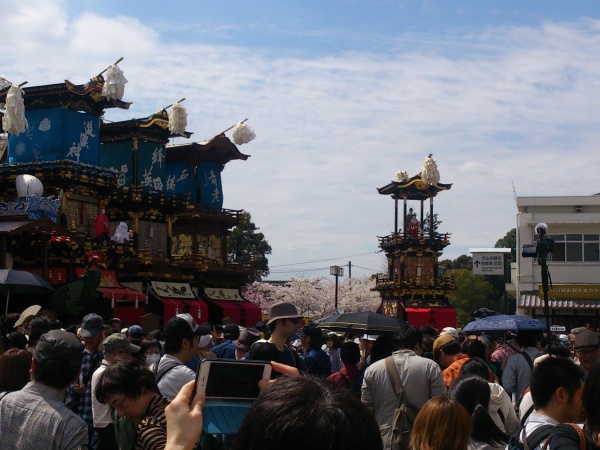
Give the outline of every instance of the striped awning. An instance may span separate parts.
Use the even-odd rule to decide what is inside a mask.
[[[595,299],[575,298],[563,299],[549,298],[548,300],[549,308],[554,309],[600,309],[600,300]],[[530,293],[528,294],[522,294],[519,299],[518,304],[518,308],[527,308],[536,309],[544,307],[544,300],[537,295],[537,293]]]

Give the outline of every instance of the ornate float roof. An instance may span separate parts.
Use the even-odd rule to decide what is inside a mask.
[[[164,109],[148,117],[139,119],[132,119],[124,121],[107,123],[108,122],[101,122],[101,142],[112,142],[129,140],[133,137],[138,137],[159,143],[166,144],[171,137],[184,137],[188,138],[194,133],[185,132],[181,135],[173,135],[169,129],[168,112]]]
[[[197,162],[202,161],[206,161],[224,164],[232,160],[247,160],[250,155],[243,154],[238,149],[225,135],[219,135],[209,140],[187,144],[167,146],[166,149],[167,161],[187,160]]]
[[[439,192],[451,189],[452,184],[447,184],[439,183],[432,185],[424,182],[421,177],[421,174],[417,174],[408,180],[404,182],[393,181],[389,184],[381,188],[377,188],[378,192],[383,195],[390,195],[394,198],[401,199],[405,197],[409,200],[424,200],[436,196]]]
[[[63,83],[38,86],[23,87],[24,95],[24,104],[26,110],[34,110],[60,107],[89,113],[97,116],[101,116],[106,108],[115,108],[128,109],[131,103],[121,101],[116,99],[108,100],[102,95],[102,89],[104,85],[104,79],[102,75],[98,75],[83,85],[77,85],[67,80]],[[4,90],[0,90],[0,103],[4,102],[9,89],[7,86]]]

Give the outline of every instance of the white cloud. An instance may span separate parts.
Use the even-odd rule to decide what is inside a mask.
[[[372,251],[374,255],[360,258],[358,265],[380,269],[381,256],[377,252],[377,237],[390,233],[394,225],[392,200],[379,195],[375,189],[390,182],[399,168],[415,175],[428,152],[437,160],[442,182],[454,184],[450,191],[441,193],[433,202],[442,224],[441,231],[452,232],[451,243],[443,258],[467,253],[469,247],[490,247],[516,223],[512,182],[519,195],[586,195],[600,191],[596,186],[598,131],[600,71],[595,55],[600,53],[600,21],[584,19],[576,23],[546,23],[539,27],[486,28],[459,35],[406,35],[406,41],[393,53],[342,52],[316,56],[235,47],[211,46],[199,42],[170,42],[156,29],[134,17],[105,17],[98,13],[67,11],[61,2],[20,2],[9,22],[14,35],[17,15],[23,39],[3,49],[3,73],[9,79],[30,81],[30,85],[57,83],[66,78],[81,84],[121,56],[126,58],[120,65],[129,81],[124,99],[135,102],[129,111],[107,110],[106,117],[112,120],[147,116],[185,96],[189,128],[195,140],[208,139],[247,116],[258,138],[239,150],[253,155],[247,162],[232,161],[224,170],[225,207],[248,210],[273,247],[272,265],[323,259]]]

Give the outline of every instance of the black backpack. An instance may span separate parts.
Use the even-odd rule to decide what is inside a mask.
[[[519,442],[518,437],[512,436],[509,442],[508,449],[511,450],[533,450],[549,437],[550,434],[554,427],[553,425],[543,425],[535,429],[528,437],[525,433],[525,427],[523,427],[520,433],[521,439],[524,442]]]

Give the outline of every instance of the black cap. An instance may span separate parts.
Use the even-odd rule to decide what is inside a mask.
[[[82,357],[84,346],[75,334],[61,330],[51,330],[41,336],[32,352],[36,362],[42,364],[51,358],[62,359],[67,364],[70,369],[75,370],[81,367],[82,361]]]

